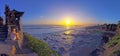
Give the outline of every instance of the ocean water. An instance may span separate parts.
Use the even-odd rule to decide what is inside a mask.
[[[81,27],[76,26],[68,27],[64,26],[50,25],[23,25],[23,31],[28,33],[36,37],[36,38],[40,38],[41,35],[48,34],[52,33],[61,32],[72,29],[79,29]]]
[[[88,56],[92,55],[90,53],[97,48],[100,47],[101,43],[102,35],[97,33],[95,30],[100,30],[96,28],[91,29],[93,28],[88,29],[90,28],[86,28],[81,26],[71,26],[73,27],[67,26],[63,26],[47,25],[24,25],[23,27],[23,31],[28,33],[34,36],[39,39],[42,39],[43,40],[50,45],[51,49],[56,50],[59,54],[59,56]]]

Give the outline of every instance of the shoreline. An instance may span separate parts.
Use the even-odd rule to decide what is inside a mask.
[[[48,43],[52,49],[57,51],[59,54],[59,56],[65,56],[63,55],[68,56],[72,56],[77,55],[75,56],[83,55],[81,54],[83,52],[80,50],[83,50],[81,49],[86,50],[85,52],[86,53],[86,51],[91,50],[88,52],[90,54],[93,50],[98,49],[94,47],[98,47],[101,43],[100,42],[102,37],[100,36],[103,36],[99,34],[102,34],[95,30],[100,30],[96,28],[91,29],[93,28],[82,28],[84,29],[71,30],[73,29],[60,32],[54,33],[45,34],[45,36],[43,36],[42,40],[44,40],[44,42]],[[98,43],[95,43],[98,41],[99,39],[99,42]],[[85,56],[84,53],[83,56]],[[65,34],[68,33],[70,34]],[[93,45],[88,45],[91,44]],[[81,53],[78,52],[80,51]],[[95,44],[99,44],[97,45]],[[66,32],[67,31],[69,32]],[[91,41],[92,40],[94,41]],[[95,45],[97,46],[94,46]]]

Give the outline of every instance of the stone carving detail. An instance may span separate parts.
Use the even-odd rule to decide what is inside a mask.
[[[11,11],[8,5],[5,6],[5,11],[6,21],[6,25],[16,25],[17,26],[18,25],[19,26],[20,21],[20,17],[23,17],[21,16],[25,13],[24,12],[20,12],[14,9],[12,10]],[[20,30],[20,29],[19,28],[19,30]]]

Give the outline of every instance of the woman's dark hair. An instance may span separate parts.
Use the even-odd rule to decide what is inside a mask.
[[[16,28],[15,27],[11,29],[11,33],[12,32],[14,28],[16,31],[17,32],[18,32]]]

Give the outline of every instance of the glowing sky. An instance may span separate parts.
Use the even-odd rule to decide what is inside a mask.
[[[110,23],[116,23],[120,18],[120,0],[0,0],[0,15],[3,16],[4,16],[4,8],[5,4],[8,4],[9,5],[11,9],[15,9],[14,8],[20,11],[24,11],[25,13],[23,17],[23,24],[57,24],[55,25],[59,24],[62,24],[66,19],[64,18],[68,17],[72,18],[71,19],[74,23],[75,24],[79,25],[86,24],[92,24],[105,23],[103,22]]]

